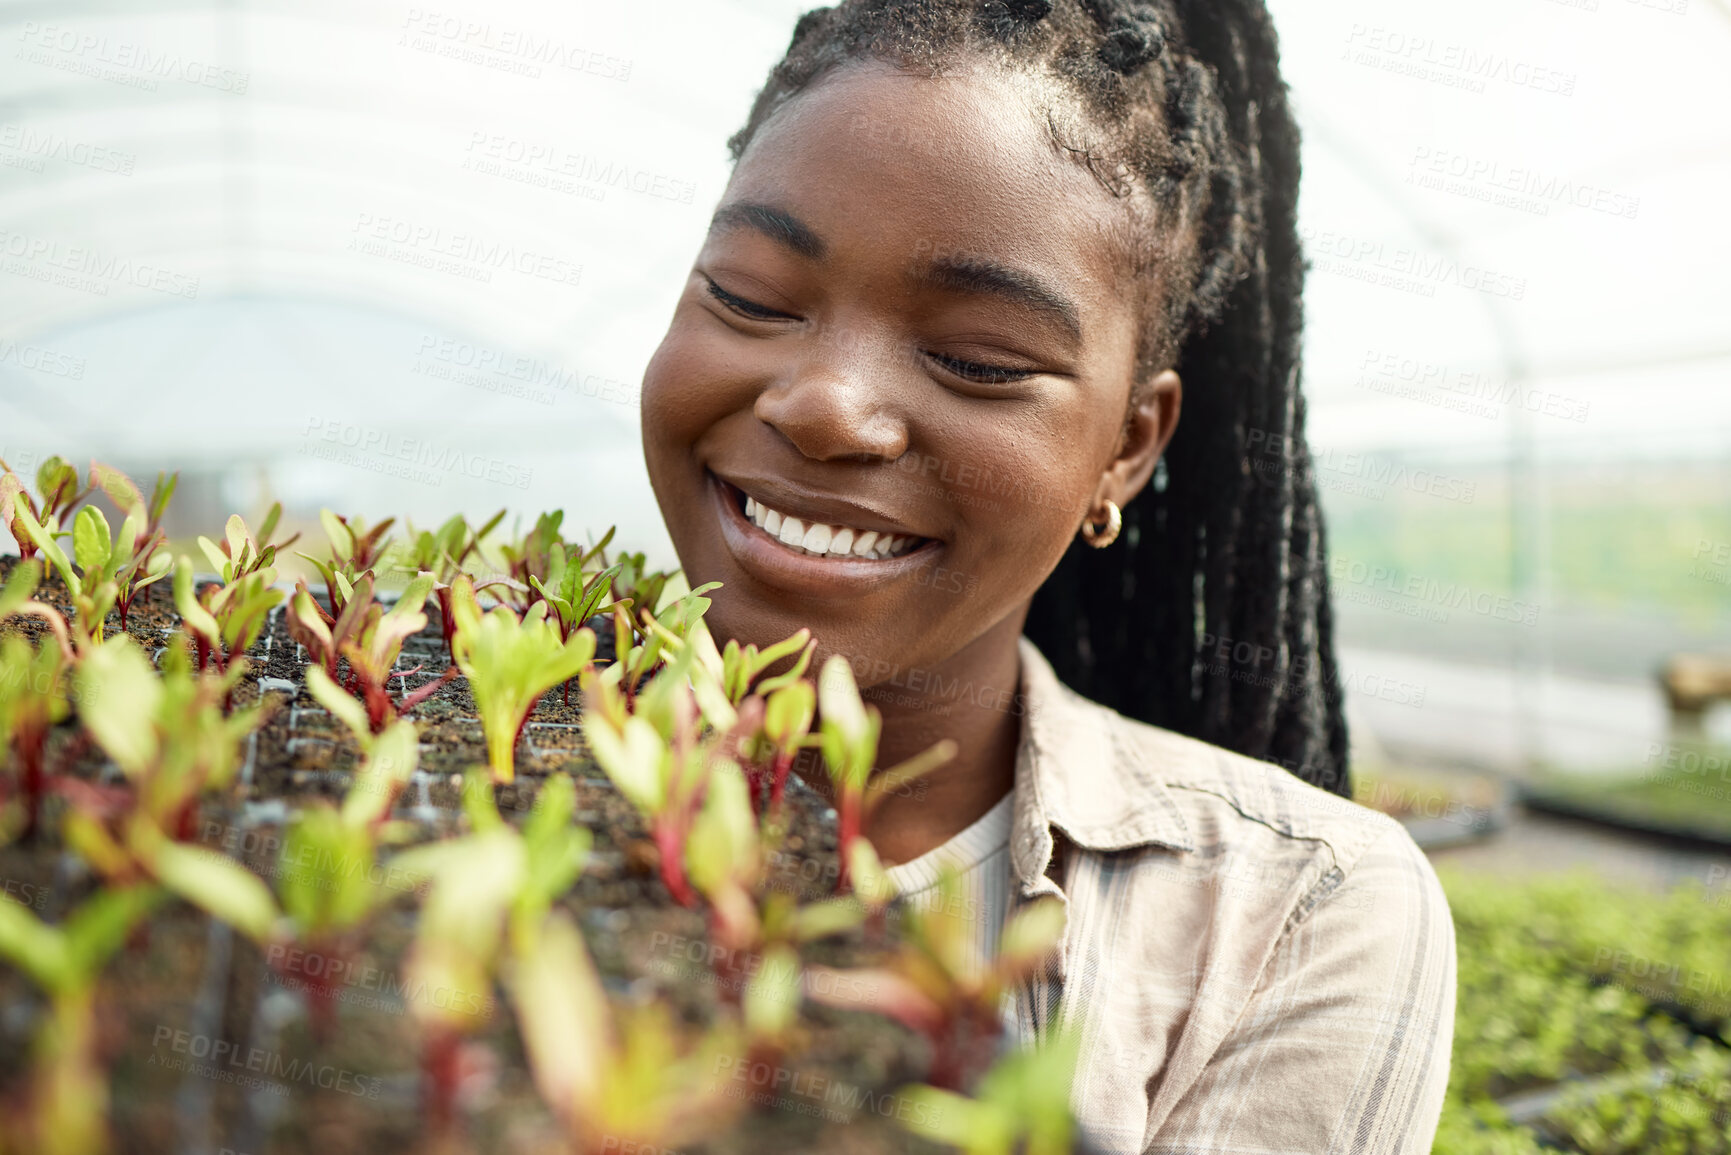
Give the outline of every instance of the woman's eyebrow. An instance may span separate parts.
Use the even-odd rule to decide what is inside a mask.
[[[719,208],[713,216],[708,230],[710,235],[740,227],[752,228],[809,260],[822,260],[827,250],[827,245],[810,227],[790,213],[770,205],[754,202],[736,202]]]
[[[919,270],[920,279],[937,288],[962,293],[995,295],[1028,307],[1057,321],[1074,341],[1080,343],[1082,336],[1078,309],[1071,300],[1033,274],[980,257],[937,259]]]

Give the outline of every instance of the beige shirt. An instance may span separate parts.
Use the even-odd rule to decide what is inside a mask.
[[[1091,1142],[1105,1152],[1422,1154],[1430,1150],[1448,1077],[1455,999],[1455,939],[1447,902],[1427,859],[1395,820],[1304,783],[1283,769],[1126,718],[1063,687],[1035,645],[1022,638],[1020,696],[1009,708],[1023,711],[1010,848],[1016,903],[1051,894],[1068,905],[1064,942],[1047,970],[1017,990],[1012,1023],[1020,1038],[1038,1038],[1062,1020],[1084,1032],[1071,1102]]]

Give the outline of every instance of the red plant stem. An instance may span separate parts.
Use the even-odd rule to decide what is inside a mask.
[[[653,839],[659,853],[661,877],[673,898],[683,906],[693,908],[698,904],[686,878],[683,863],[682,851],[684,839],[680,825],[669,816],[657,816],[652,827]]]
[[[770,770],[754,762],[744,762],[744,771],[754,812],[761,818],[767,811],[767,797],[770,778]]]
[[[836,889],[837,893],[843,893],[852,886],[849,871],[849,851],[853,842],[860,837],[862,802],[861,791],[845,786],[838,800],[838,839],[839,871]]]
[[[776,756],[772,765],[769,807],[771,811],[779,809],[782,801],[785,785],[795,757],[791,751],[779,751]]]
[[[454,1103],[460,1075],[460,1036],[454,1031],[441,1025],[428,1025],[422,1046],[423,1108],[433,1134],[441,1137],[449,1134],[454,1120]]]
[[[512,748],[514,752],[521,742],[523,733],[542,695],[537,695],[530,700],[520,720],[515,733]]]
[[[41,804],[46,786],[44,768],[47,728],[32,721],[20,727],[14,735],[14,748],[21,767],[20,784],[26,807],[26,822],[21,836],[28,839],[34,836],[38,828]]]
[[[748,968],[742,965],[739,956],[745,952],[732,949],[714,949],[710,951],[712,972],[715,977],[720,999],[724,1005],[737,1006],[741,1003]],[[724,928],[716,910],[712,908],[709,913],[709,939],[711,943],[727,941]]]
[[[173,838],[181,842],[192,842],[195,836],[195,820],[198,808],[198,802],[196,794],[181,804],[175,818]]]
[[[385,687],[376,683],[370,678],[363,678],[356,674],[354,681],[359,684],[360,696],[366,707],[371,731],[376,734],[382,732],[388,720],[396,715],[397,711]]]

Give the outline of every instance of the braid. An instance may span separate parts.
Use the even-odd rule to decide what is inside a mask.
[[[1127,205],[1136,228],[1128,248],[1144,317],[1131,410],[1160,368],[1176,367],[1185,384],[1183,417],[1151,484],[1124,511],[1119,543],[1101,552],[1075,541],[1035,598],[1024,630],[1072,688],[1132,717],[1280,764],[1307,782],[1348,795],[1346,732],[1333,645],[1323,523],[1305,441],[1300,350],[1304,264],[1295,225],[1300,143],[1279,72],[1276,34],[1262,0],[846,0],[805,14],[730,149],[736,161],[775,111],[830,71],[866,58],[933,73],[964,54],[1060,79],[1078,107],[1052,112],[1052,138]],[[1249,450],[1262,444],[1285,453],[1278,470],[1254,470]]]

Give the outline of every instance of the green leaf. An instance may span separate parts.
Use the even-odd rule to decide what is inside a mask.
[[[368,824],[383,816],[395,794],[409,783],[418,761],[418,733],[413,723],[400,720],[389,724],[383,732],[366,744],[367,756],[344,800],[341,815],[350,824]],[[366,720],[363,709],[361,719],[364,726]],[[318,668],[309,666],[309,674]]]
[[[27,974],[40,988],[51,992],[61,990],[74,976],[74,961],[63,932],[44,923],[22,904],[0,895],[0,957]]]
[[[795,941],[806,942],[851,930],[863,921],[866,911],[859,901],[850,897],[829,899],[799,907],[793,917],[791,933]]]
[[[164,683],[135,642],[125,634],[91,651],[79,664],[75,677],[80,702],[101,701],[101,709],[80,711],[84,725],[101,748],[129,777],[138,778],[156,764],[161,751],[161,737],[156,719],[165,695]]]
[[[584,732],[597,761],[622,793],[646,814],[657,814],[665,804],[667,792],[662,763],[670,757],[666,743],[653,724],[638,715],[627,718],[621,733],[604,724],[589,726],[586,714]]]
[[[797,956],[788,946],[775,946],[764,953],[762,966],[751,978],[743,997],[743,1016],[748,1031],[755,1039],[774,1039],[783,1036],[796,1023],[801,997],[801,972]]]
[[[165,475],[160,471],[153,491],[149,511],[149,523],[154,525],[160,521],[178,485],[179,472]]]
[[[813,719],[816,702],[815,692],[808,682],[798,681],[774,691],[767,698],[763,730],[771,741],[785,749],[808,733]]]
[[[1001,935],[997,966],[1007,974],[1018,977],[1036,966],[1057,947],[1063,936],[1066,920],[1064,905],[1055,899],[1044,899],[1027,905],[1010,918]]]
[[[248,558],[249,548],[253,543],[244,520],[237,514],[231,514],[225,525],[225,535],[230,557],[237,568]]]
[[[321,509],[319,517],[331,545],[334,558],[339,566],[353,557],[356,546],[354,535],[342,521],[329,509]]]
[[[609,1061],[607,1003],[595,967],[574,924],[562,911],[549,916],[514,969],[511,987],[524,1044],[537,1087],[546,1102],[580,1117],[590,1114],[597,1106]]]
[[[268,512],[257,534],[257,540],[261,543],[269,542],[279,521],[282,511],[281,502],[275,502]]]
[[[196,600],[193,590],[194,583],[193,564],[190,557],[182,555],[177,561],[174,582],[175,605],[182,618],[184,625],[204,638],[208,644],[214,647],[220,645],[222,630],[215,617]]]
[[[321,666],[308,664],[305,671],[305,683],[316,700],[364,744],[371,739],[371,727],[365,707],[360,701],[336,684]]]
[[[971,1155],[1010,1155],[1014,1142],[1014,1129],[1005,1112],[994,1105],[981,1103],[956,1093],[924,1085],[909,1085],[896,1092],[897,1098],[908,1105],[908,1111],[897,1113],[897,1122],[907,1130],[929,1139],[955,1147]]]
[[[86,579],[98,574],[106,567],[113,551],[111,530],[101,510],[91,504],[81,509],[74,522],[74,558]]]
[[[860,741],[868,733],[868,717],[850,666],[846,658],[840,655],[831,655],[825,662],[819,674],[817,693],[824,723],[833,726],[850,742]]]
[[[279,911],[271,892],[262,880],[234,860],[213,852],[166,840],[152,854],[152,867],[159,881],[171,891],[259,943],[269,941]]]
[[[95,975],[112,955],[123,944],[134,928],[158,906],[165,895],[155,886],[130,886],[122,889],[102,889],[87,899],[67,918],[64,928],[70,963],[78,974]]]
[[[744,776],[735,765],[723,764],[712,771],[702,808],[694,822],[686,847],[686,856],[692,881],[705,895],[712,895],[738,880],[755,876],[758,859],[758,828]]]
[[[31,512],[23,494],[16,497],[14,509],[17,522],[22,525],[30,539],[55,567],[70,593],[75,597],[82,591],[82,585],[72,563],[55,539]]]
[[[219,545],[206,536],[200,535],[197,540],[200,548],[211,565],[213,572],[224,580],[229,580],[235,560],[225,555]]]

